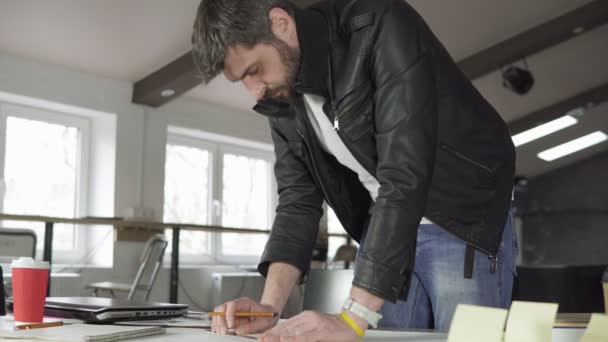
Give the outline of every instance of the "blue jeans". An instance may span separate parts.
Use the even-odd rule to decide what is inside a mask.
[[[397,328],[406,329],[410,328],[431,329],[442,331],[448,331],[457,304],[470,304],[506,308],[510,306],[517,252],[517,240],[514,235],[512,215],[510,213],[506,223],[498,257],[498,268],[496,272],[490,272],[491,265],[488,256],[476,250],[474,258],[473,277],[469,279],[464,278],[465,243],[437,225],[433,224],[420,225],[418,233],[415,265],[408,294],[407,301],[399,301],[394,304],[386,301],[381,312],[383,317],[378,326],[382,328]]]

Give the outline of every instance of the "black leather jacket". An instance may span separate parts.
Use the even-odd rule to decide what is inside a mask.
[[[337,122],[339,136],[353,155],[381,184],[375,203],[355,174],[322,149],[308,119],[301,96],[297,96],[289,103],[259,102],[255,110],[269,117],[276,156],[275,173],[279,191],[279,202],[273,227],[258,270],[265,276],[272,261],[287,262],[299,268],[305,275],[308,271],[322,213],[322,201],[326,200],[350,235],[359,242],[365,235],[365,243],[356,266],[353,284],[389,301],[406,298],[414,262],[418,226],[423,215],[491,257],[497,254],[509,208],[514,174],[515,151],[506,125],[496,111],[478,92],[464,75],[418,14],[402,0],[329,0],[309,9],[295,11],[302,58],[295,87],[297,92],[321,95],[326,99],[324,111],[330,121]]]

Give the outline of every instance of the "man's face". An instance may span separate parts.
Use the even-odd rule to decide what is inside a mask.
[[[290,98],[293,94],[293,86],[299,66],[300,60],[300,53],[298,48],[290,47],[284,42],[275,38],[272,42],[258,44],[252,48],[248,48],[241,45],[234,46],[227,49],[224,64],[224,73],[227,79],[233,82],[242,81],[245,86],[248,90],[258,101],[266,97],[279,98]]]

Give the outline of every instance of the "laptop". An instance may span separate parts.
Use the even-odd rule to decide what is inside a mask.
[[[110,323],[120,321],[153,320],[164,319],[183,316],[187,311],[189,305],[181,304],[157,303],[132,301],[121,299],[94,297],[47,297],[45,305],[45,316],[80,319],[92,323]],[[12,297],[7,300],[8,309],[12,311],[13,304]]]

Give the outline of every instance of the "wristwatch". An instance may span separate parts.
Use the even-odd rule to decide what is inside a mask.
[[[355,301],[351,298],[347,298],[343,305],[342,309],[351,313],[352,313],[368,322],[371,327],[376,328],[379,321],[383,316],[376,312],[369,309],[363,305]]]

